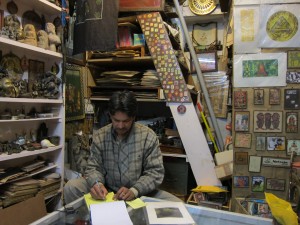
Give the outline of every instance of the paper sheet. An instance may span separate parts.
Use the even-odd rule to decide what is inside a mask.
[[[146,206],[146,205],[140,198],[136,198],[135,200],[130,201],[126,201],[126,203],[134,209],[140,208]]]
[[[99,225],[103,224],[108,225],[114,225],[118,224],[127,225],[133,225],[126,208],[126,205],[124,201],[116,201],[112,202],[108,202],[101,204],[94,204],[90,205],[91,215],[92,224],[95,225]]]
[[[113,200],[114,193],[113,192],[109,192],[111,193],[108,193],[105,200],[99,200],[93,199],[90,193],[84,195],[84,197],[86,204],[90,210],[90,205],[92,204],[96,204],[108,202],[112,202],[116,200]]]

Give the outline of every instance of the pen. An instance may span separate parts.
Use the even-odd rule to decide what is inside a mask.
[[[99,188],[101,193],[103,194],[101,187],[99,182],[98,181],[97,179],[96,184],[97,184]],[[103,200],[106,200],[106,197],[103,195]]]

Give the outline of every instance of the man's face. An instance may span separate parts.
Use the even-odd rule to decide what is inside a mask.
[[[128,132],[130,130],[135,118],[134,117],[130,117],[125,113],[121,112],[117,112],[113,115],[110,115],[111,121],[112,121],[112,125],[118,136],[121,137],[125,136]]]

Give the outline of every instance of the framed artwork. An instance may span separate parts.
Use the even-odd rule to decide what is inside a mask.
[[[85,115],[84,99],[83,86],[83,79],[80,68],[79,66],[69,65],[67,65],[66,68],[65,75],[66,85],[65,98],[66,96],[65,105],[66,103],[65,109],[65,113],[66,121],[70,121],[83,119]]]
[[[250,112],[248,111],[235,111],[234,114],[234,125],[235,131],[249,131]]]
[[[275,132],[282,132],[282,124],[283,122],[282,111],[254,111],[253,114],[253,132],[270,132],[268,133]]]
[[[235,152],[235,164],[244,165],[248,165],[248,152]]]
[[[234,102],[234,108],[237,109],[246,109],[247,107],[247,91],[235,91],[233,92]]]
[[[288,83],[295,84],[299,84],[300,82],[300,72],[298,71],[287,71],[286,76],[286,82]]]
[[[266,181],[266,188],[267,190],[284,191],[285,189],[285,183],[286,183],[285,179],[279,179],[271,178],[267,178]]]
[[[235,133],[235,135],[234,146],[238,148],[251,148],[252,136],[252,134],[250,133]]]
[[[269,104],[272,105],[279,105],[280,103],[280,96],[281,98],[280,91],[282,91],[278,88],[270,88],[269,91]]]
[[[255,88],[254,91],[254,105],[263,105],[264,103],[264,89],[259,89]]]
[[[284,92],[284,109],[300,109],[300,89],[285,89]]]
[[[266,148],[266,137],[260,136],[256,136],[256,150],[259,151],[264,151]]]
[[[120,0],[119,3],[119,10],[120,12],[135,11],[163,11],[164,9],[165,4],[165,0],[142,0],[138,1],[134,0]]]
[[[288,51],[287,52],[287,69],[300,69],[300,50],[290,50]]]
[[[248,171],[251,172],[257,172],[257,173],[261,171],[261,163],[262,157],[258,156],[257,156],[251,155],[253,156],[249,156],[249,164]]]
[[[233,186],[237,188],[245,188],[249,187],[249,176],[233,176]]]
[[[298,131],[298,112],[286,112],[286,132],[289,133],[297,133]]]
[[[216,49],[217,41],[217,23],[215,22],[211,22],[209,23],[197,23],[193,24],[192,36],[192,40],[194,44],[196,50]]]
[[[295,152],[298,157],[300,154],[300,139],[288,139],[287,142],[287,155],[291,155],[293,151],[294,152]]]
[[[44,78],[45,72],[45,63],[41,61],[29,59],[28,64],[28,89],[29,93],[31,93],[33,92],[33,88],[34,84],[36,81],[41,79]]]
[[[263,192],[265,188],[265,178],[262,176],[252,176],[252,191],[255,192]]]
[[[0,31],[4,25],[4,10],[0,10]]]
[[[285,143],[285,137],[283,136],[277,137],[279,136],[273,136],[271,137],[267,137],[267,150],[270,151],[282,151],[286,150]]]
[[[262,160],[262,166],[277,167],[281,167],[290,168],[291,164],[291,160],[286,158],[270,157],[263,157]]]
[[[217,51],[213,51],[215,50],[211,51],[202,51],[196,54],[201,71],[205,73],[206,72],[213,72],[218,71],[217,58]],[[192,71],[195,71],[195,68],[193,64],[192,67]]]

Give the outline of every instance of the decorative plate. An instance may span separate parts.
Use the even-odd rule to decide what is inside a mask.
[[[189,0],[188,3],[189,3],[189,7],[192,12],[197,15],[205,15],[210,13],[216,8],[216,4],[215,4],[214,0]]]

